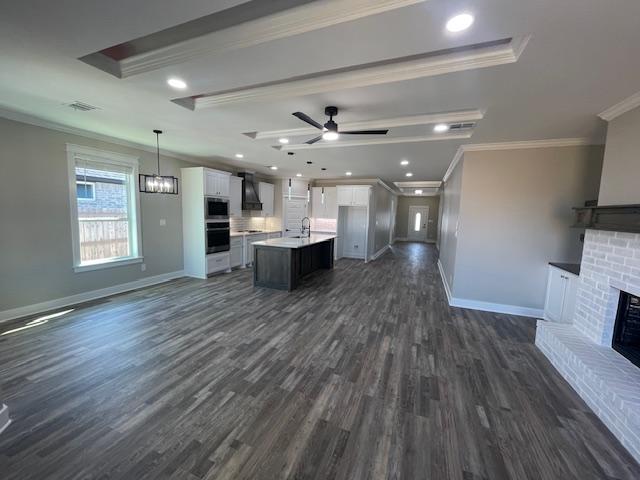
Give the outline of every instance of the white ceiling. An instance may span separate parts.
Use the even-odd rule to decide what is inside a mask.
[[[172,2],[164,0],[99,0],[87,0],[11,2],[4,0],[0,21],[0,107],[24,113],[68,126],[151,146],[156,142],[151,129],[164,129],[162,144],[168,150],[190,156],[235,162],[234,153],[243,152],[245,162],[266,173],[265,165],[277,165],[282,175],[300,172],[309,178],[336,177],[349,170],[357,177],[380,177],[388,182],[403,181],[407,170],[414,172],[413,180],[441,180],[458,147],[462,144],[584,137],[601,144],[606,124],[596,117],[601,111],[640,90],[640,63],[638,59],[640,2],[629,0],[612,3],[599,0],[431,0],[370,17],[129,77],[121,80],[76,59],[80,57],[244,2],[199,0]],[[225,105],[193,112],[170,101],[181,96],[224,90],[355,65],[527,34],[533,36],[517,63],[412,80],[280,100]],[[480,108],[485,114],[471,138],[432,142],[365,146],[298,151],[293,157],[272,148],[275,139],[252,140],[242,132],[290,129],[306,126],[290,114],[301,110],[323,123],[326,104],[340,107],[337,123]],[[477,20],[470,30],[455,36],[444,32],[445,20],[459,11],[471,11]],[[97,106],[101,109],[82,113],[62,105],[77,100]],[[168,76],[182,77],[190,87],[179,93],[166,85]],[[429,135],[428,126],[413,126],[404,131],[391,131],[393,135]],[[405,169],[399,166],[401,158],[412,162]],[[310,137],[291,139],[298,144]]]

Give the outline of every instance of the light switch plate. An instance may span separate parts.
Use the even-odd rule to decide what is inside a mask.
[[[160,218],[160,226],[166,226],[166,219],[162,218],[161,220]]]

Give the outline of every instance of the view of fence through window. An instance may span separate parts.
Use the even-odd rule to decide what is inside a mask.
[[[94,169],[76,166],[76,179],[78,188],[82,194],[77,195],[80,248],[81,263],[119,257],[126,257],[131,255],[129,224],[129,215],[127,175],[123,173]],[[90,196],[87,185],[91,185],[93,189]]]

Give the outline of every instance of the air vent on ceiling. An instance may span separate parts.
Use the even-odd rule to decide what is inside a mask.
[[[75,101],[71,103],[65,105],[77,111],[89,111],[94,110],[99,108],[79,101]]]
[[[451,130],[456,130],[469,129],[475,127],[475,122],[467,122],[465,123],[461,123],[451,124],[449,128]]]

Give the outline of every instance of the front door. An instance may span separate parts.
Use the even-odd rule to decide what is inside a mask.
[[[304,199],[289,199],[285,197],[284,200],[284,236],[287,237],[297,236],[301,235],[302,219],[307,216],[307,201]]]
[[[429,212],[429,208],[425,206],[410,206],[409,209],[408,232],[408,239],[412,241],[427,242],[427,229]]]

